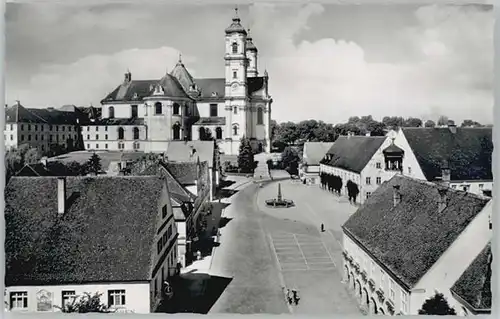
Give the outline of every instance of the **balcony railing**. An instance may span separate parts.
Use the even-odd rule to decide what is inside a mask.
[[[371,279],[368,281],[369,287],[372,292],[375,291],[375,281],[372,279]]]
[[[378,298],[380,302],[383,302],[385,300],[385,296],[383,291],[381,289],[377,289],[379,290],[376,290],[376,293]]]

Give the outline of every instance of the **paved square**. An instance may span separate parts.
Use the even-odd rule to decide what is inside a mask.
[[[326,246],[320,238],[299,234],[279,232],[281,233],[271,233],[272,247],[277,258],[280,271],[298,271],[335,269],[336,265]]]

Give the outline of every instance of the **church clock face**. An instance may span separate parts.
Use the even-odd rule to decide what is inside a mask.
[[[231,87],[233,91],[234,91],[238,89],[238,84],[234,83]]]

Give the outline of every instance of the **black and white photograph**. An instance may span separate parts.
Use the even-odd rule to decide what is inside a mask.
[[[492,4],[411,2],[374,3],[273,1],[265,2],[154,1],[102,2],[23,1],[5,4],[4,201],[5,250],[4,311],[12,318],[37,318],[45,313],[71,317],[83,313],[98,313],[99,318],[119,314],[285,315],[321,316],[492,315],[493,167],[494,53],[494,12]]]

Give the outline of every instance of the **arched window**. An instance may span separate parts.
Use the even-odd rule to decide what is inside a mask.
[[[180,105],[176,103],[174,103],[173,106],[173,114],[176,115],[180,115]]]
[[[181,127],[179,123],[178,122],[174,124],[173,129],[173,140],[179,140],[180,138],[180,133]]]
[[[236,135],[234,136],[238,135],[238,126],[237,125],[233,125],[233,135]]]
[[[205,140],[206,135],[206,131],[204,127],[200,127],[199,130],[199,140]]]
[[[222,129],[221,127],[217,127],[215,131],[216,133],[216,139],[218,140],[222,139]]]
[[[257,124],[259,125],[263,124],[263,112],[262,108],[259,107],[257,110]]]
[[[156,104],[155,102],[155,114],[162,114],[162,104],[161,102],[157,102]]]
[[[235,41],[232,45],[232,52],[233,54],[238,53],[238,45]]]
[[[108,110],[108,117],[110,118],[114,118],[115,114],[114,113],[114,107],[112,106],[110,106]]]
[[[139,138],[139,128],[135,127],[133,129],[133,138],[134,140],[138,140]]]
[[[123,140],[124,138],[124,129],[120,127],[118,129],[118,138],[119,140]]]

